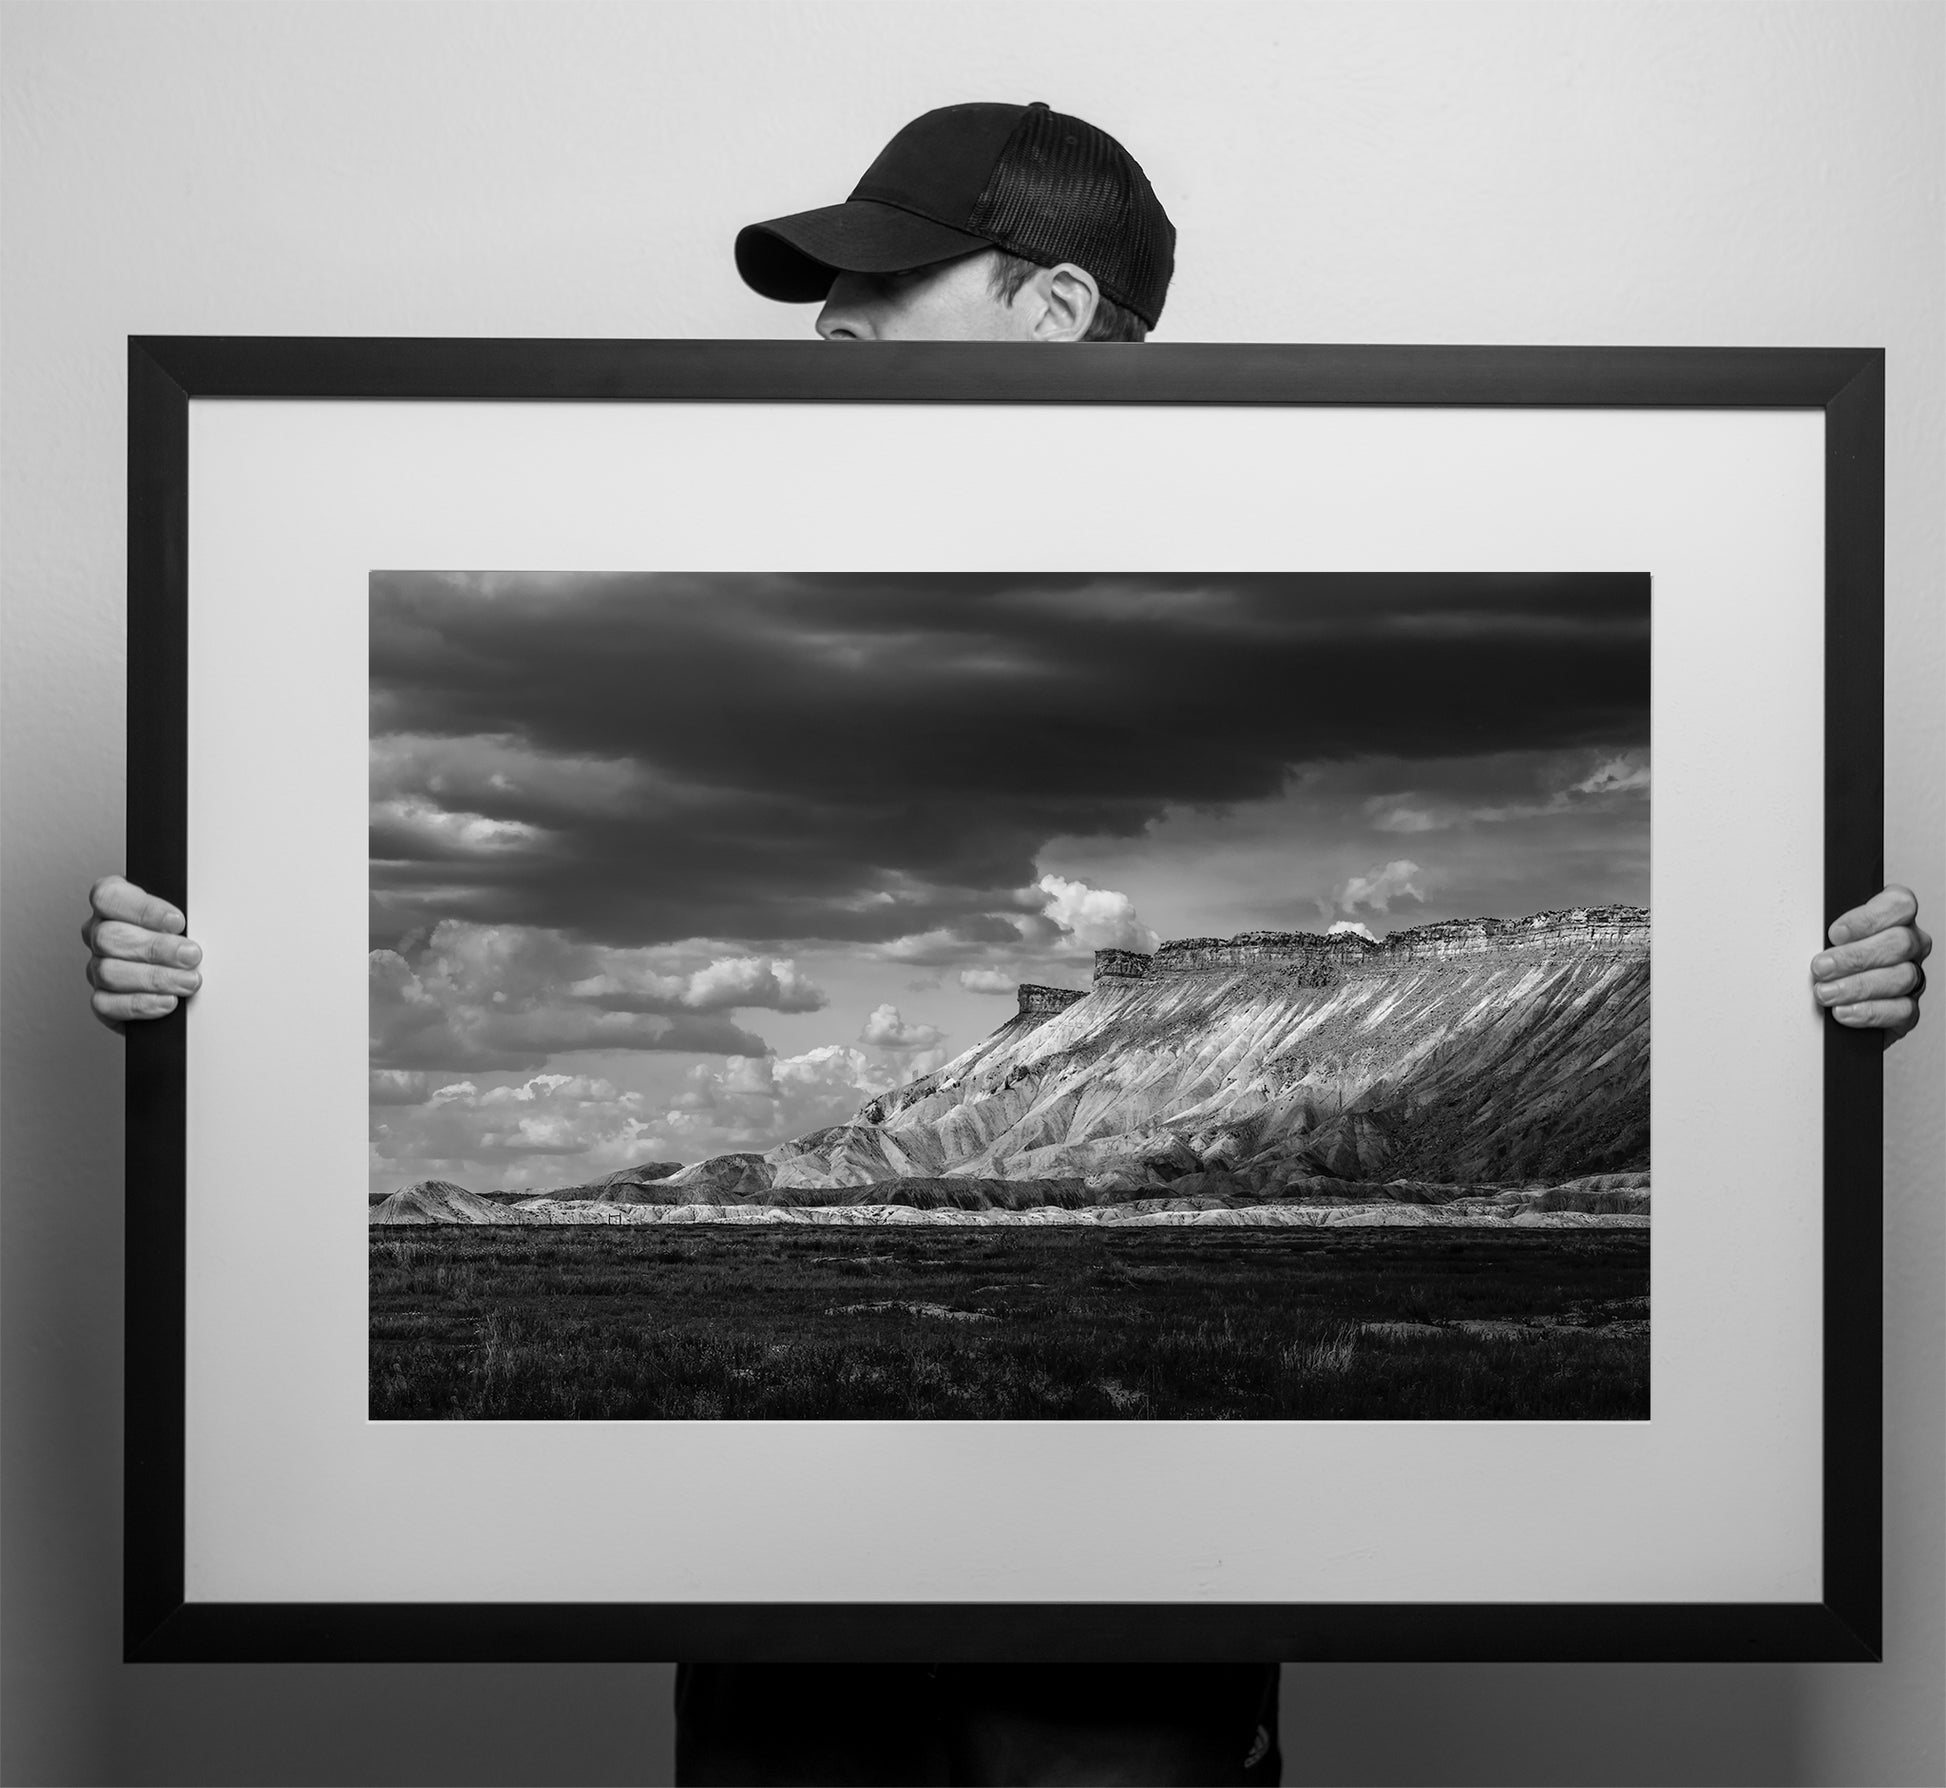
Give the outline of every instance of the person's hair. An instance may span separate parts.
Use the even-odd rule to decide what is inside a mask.
[[[1102,293],[1090,322],[1080,339],[1084,342],[1141,342],[1146,339],[1147,327],[1140,318]],[[990,290],[993,296],[1010,303],[1041,268],[1037,263],[996,249],[989,277]]]

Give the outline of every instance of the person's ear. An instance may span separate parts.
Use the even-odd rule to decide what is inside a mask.
[[[1033,282],[1040,308],[1033,324],[1033,339],[1043,342],[1074,342],[1082,339],[1094,317],[1099,301],[1099,288],[1093,276],[1075,263],[1065,262],[1041,271]]]

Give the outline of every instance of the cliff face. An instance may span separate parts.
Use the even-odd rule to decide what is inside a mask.
[[[1164,942],[1152,957],[1121,950],[1096,951],[1095,981],[1223,969],[1256,969],[1285,972],[1306,985],[1330,985],[1350,974],[1388,971],[1405,964],[1517,952],[1647,954],[1651,932],[1646,911],[1636,907],[1612,906],[1549,912],[1511,921],[1489,918],[1438,923],[1393,934],[1377,942],[1349,932],[1332,935],[1262,931],[1243,933],[1232,939],[1194,938]]]
[[[1165,943],[1152,960],[1113,951],[1089,995],[1048,1011],[1024,998],[1017,1017],[938,1072],[869,1103],[852,1122],[781,1146],[764,1156],[775,1186],[863,1185],[904,1175],[1004,1179],[1081,1175],[1137,1188],[1216,1168],[1268,1187],[1301,1175],[1470,1182],[1556,1179],[1647,1168],[1649,921],[1639,908],[1602,908],[1423,927],[1385,940],[1272,933]]]
[[[1284,1214],[1312,1222],[1322,1182],[1342,1185],[1348,1206],[1383,1192],[1396,1222],[1404,1182],[1455,1188],[1627,1175],[1632,1198],[1649,1163],[1649,918],[1640,909],[1611,907],[1425,926],[1384,939],[1266,932],[1164,943],[1154,955],[1100,951],[1090,992],[1023,984],[1014,1016],[943,1069],[870,1101],[852,1119],[761,1152],[726,1153],[669,1173],[670,1163],[646,1163],[572,1195],[510,1208],[440,1181],[408,1187],[372,1209],[373,1224],[683,1219],[702,1211],[837,1221],[832,1202],[915,1220],[1051,1220],[1079,1201],[1123,1216],[1163,1199],[1154,1221],[1241,1220],[1235,1211],[1187,1207],[1292,1194],[1308,1201]],[[1642,1221],[1638,1215],[1590,1215],[1579,1207],[1545,1220],[1576,1224]]]
[[[1022,983],[1017,988],[1018,1014],[1024,1016],[1046,1016],[1063,1010],[1087,996],[1083,991],[1036,984]]]

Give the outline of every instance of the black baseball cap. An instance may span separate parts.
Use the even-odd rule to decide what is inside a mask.
[[[1119,142],[1086,121],[1034,104],[971,103],[932,110],[902,128],[865,172],[846,202],[747,226],[737,235],[734,258],[743,280],[763,296],[789,303],[823,300],[838,272],[885,273],[904,271],[992,247],[1046,267],[1070,261],[1091,273],[1104,294],[1154,327],[1173,271],[1175,231],[1140,166]]]

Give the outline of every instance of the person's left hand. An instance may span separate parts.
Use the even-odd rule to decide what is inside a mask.
[[[1811,969],[1815,999],[1837,1022],[1851,1027],[1883,1030],[1888,1044],[1910,1032],[1919,1021],[1919,1002],[1926,985],[1922,964],[1933,942],[1917,922],[1918,901],[1910,889],[1893,884],[1865,904],[1838,917],[1828,932],[1831,947],[1812,958]]]

